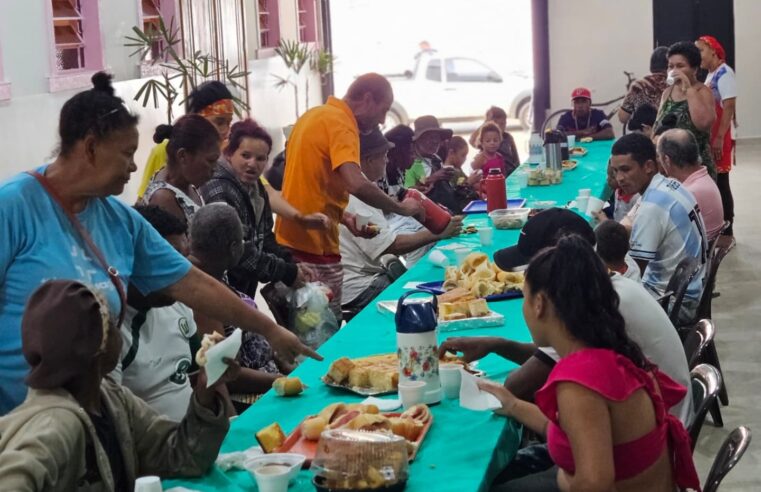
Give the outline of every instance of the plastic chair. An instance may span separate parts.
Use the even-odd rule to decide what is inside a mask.
[[[712,404],[716,401],[721,383],[721,377],[718,371],[714,367],[707,364],[700,364],[691,370],[691,383],[693,395],[693,405],[695,409],[695,413],[694,418],[688,429],[691,438],[692,448],[694,450],[699,435],[708,412]]]
[[[679,326],[678,318],[686,291],[690,283],[699,269],[699,261],[697,258],[687,257],[680,261],[667,285],[666,292],[659,300],[661,306],[667,314],[674,326]]]
[[[704,492],[713,492],[717,491],[721,482],[740,460],[749,446],[751,439],[751,432],[749,428],[744,426],[740,426],[732,431],[727,437],[720,448],[716,456],[706,479],[703,489]]]
[[[715,329],[713,322],[708,319],[702,319],[689,330],[683,341],[683,345],[688,362],[688,366],[690,370],[697,366],[708,345],[714,341]]]

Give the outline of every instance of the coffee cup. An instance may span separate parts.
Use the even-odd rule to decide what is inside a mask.
[[[461,382],[461,365],[457,364],[445,363],[439,365],[439,372],[441,385],[446,398],[455,399],[459,397]]]
[[[407,409],[418,404],[423,403],[424,399],[426,383],[423,381],[400,381],[398,384],[398,393],[404,408]]]

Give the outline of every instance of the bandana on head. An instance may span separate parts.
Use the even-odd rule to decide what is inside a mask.
[[[208,117],[229,114],[233,114],[234,110],[233,99],[221,99],[207,106],[200,110],[198,114],[204,117]]]
[[[712,48],[715,52],[720,61],[725,61],[726,57],[725,51],[723,47],[719,41],[715,37],[708,35],[704,35],[699,38],[699,40],[705,43]]]

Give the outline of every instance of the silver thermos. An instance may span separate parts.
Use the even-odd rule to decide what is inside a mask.
[[[544,146],[546,158],[546,168],[550,170],[558,170],[562,171],[562,155],[561,140],[557,132],[548,131],[545,135]]]

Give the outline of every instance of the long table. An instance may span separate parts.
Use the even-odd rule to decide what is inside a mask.
[[[513,457],[519,444],[521,428],[515,421],[486,412],[476,412],[461,408],[456,400],[445,400],[432,407],[433,424],[415,460],[411,465],[407,491],[414,492],[427,490],[464,492],[486,490],[495,476]],[[396,335],[393,317],[378,310],[374,301],[318,350],[325,361],[307,360],[293,372],[309,387],[301,396],[289,398],[277,397],[271,390],[232,423],[220,452],[240,451],[256,445],[254,433],[275,421],[287,432],[293,430],[306,415],[314,414],[329,403],[340,401],[350,403],[362,401],[362,397],[325,386],[319,378],[327,372],[331,362],[342,356],[353,358],[396,351]],[[589,154],[577,159],[580,165],[574,170],[564,172],[563,183],[555,186],[520,188],[513,176],[508,179],[508,196],[525,196],[529,208],[534,200],[556,200],[560,207],[574,199],[579,189],[590,188],[593,194],[600,196],[605,186],[607,163],[612,141],[586,144]],[[248,472],[235,470],[223,472],[215,466],[206,476],[196,479],[164,480],[164,490],[178,486],[201,491],[222,491],[239,492],[256,490],[255,482]],[[530,335],[522,316],[522,299],[490,303],[491,309],[504,315],[506,324],[502,327],[479,329],[440,334],[440,340],[453,336],[498,336],[530,342]],[[397,300],[406,290],[408,283],[443,280],[443,270],[423,259],[381,294],[377,300]],[[496,250],[517,243],[518,230],[494,230],[494,245],[481,248],[477,235],[463,236],[440,243],[465,243],[490,255]],[[491,379],[501,382],[516,365],[495,355],[491,355],[481,360],[478,367]],[[311,471],[303,470],[289,491],[313,491]],[[484,214],[467,217],[466,223],[489,225],[489,218]]]

